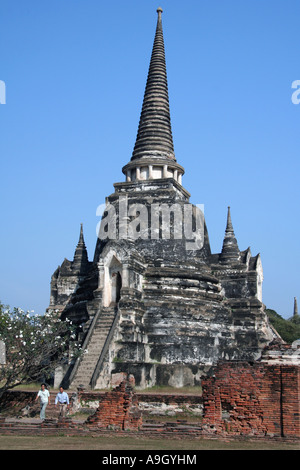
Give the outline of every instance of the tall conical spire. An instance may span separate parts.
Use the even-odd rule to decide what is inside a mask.
[[[294,297],[294,310],[293,314],[294,318],[296,316],[298,316],[298,312],[297,299],[298,298]]]
[[[227,221],[224,240],[221,254],[220,258],[222,262],[227,263],[239,261],[240,257],[240,253],[237,241],[235,236],[231,218],[230,206],[228,206]]]
[[[85,272],[88,265],[88,255],[86,247],[84,240],[83,231],[83,224],[81,224],[79,241],[76,248],[72,265],[72,269],[75,271],[79,271],[81,273]]]
[[[170,116],[168,90],[165,56],[164,43],[162,24],[162,8],[158,7],[157,11],[158,15],[156,31],[152,53],[142,108],[137,137],[131,160],[139,159],[145,157],[164,159],[176,161],[174,151]]]
[[[130,162],[121,169],[126,177],[126,183],[134,183],[134,186],[130,185],[131,190],[140,190],[139,181],[152,180],[172,179],[181,186],[184,173],[184,168],[178,164],[175,157],[174,150],[170,116],[168,90],[162,23],[162,8],[157,9],[158,16],[155,36],[141,114],[136,141]],[[185,197],[189,194],[185,192]],[[151,190],[151,186],[147,189]],[[144,186],[145,191],[147,187]]]

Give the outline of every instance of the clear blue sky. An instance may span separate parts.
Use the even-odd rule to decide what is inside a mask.
[[[6,84],[6,105],[0,105],[0,153],[1,159],[0,300],[5,303],[42,313],[49,304],[51,275],[64,258],[72,259],[82,223],[90,259],[92,259],[96,241],[97,208],[113,190],[113,183],[123,181],[122,167],[130,160],[136,136],[155,30],[158,6],[162,6],[173,136],[177,161],[185,167],[184,186],[191,194],[191,202],[204,205],[212,252],[220,252],[225,229],[227,206],[231,206],[232,218],[240,249],[250,246],[253,255],[261,253],[264,271],[263,302],[285,317],[292,316],[294,295],[300,300],[299,269],[299,192],[300,106],[292,103],[292,82],[300,79],[299,54],[300,0],[109,0],[53,0],[49,2],[37,0],[1,0],[0,31],[1,62],[0,77]]]

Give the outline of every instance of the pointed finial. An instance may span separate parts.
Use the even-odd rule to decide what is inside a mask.
[[[79,243],[83,243],[84,244],[83,228],[83,223],[81,223],[80,232]]]
[[[157,10],[158,16],[158,24],[161,28],[162,26],[161,27],[162,22],[162,14],[163,10],[160,6]]]
[[[226,231],[227,232],[234,232],[231,218],[230,206],[228,206],[227,220]]]

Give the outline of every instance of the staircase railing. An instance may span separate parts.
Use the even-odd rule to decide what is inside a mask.
[[[117,306],[115,309],[116,313],[111,327],[106,339],[96,366],[90,383],[91,384],[91,388],[94,389],[96,385],[105,356],[107,352],[117,324],[120,316],[120,311]]]

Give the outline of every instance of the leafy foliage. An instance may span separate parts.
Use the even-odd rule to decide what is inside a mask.
[[[8,307],[4,307],[0,302],[0,339],[5,343],[6,355],[6,363],[0,366],[0,397],[7,390],[21,384],[26,384],[40,380],[41,377],[49,377],[59,363],[64,359],[81,354],[81,349],[75,340],[76,336],[75,328],[70,321],[61,321],[56,312],[48,312],[43,315],[33,315],[32,312],[25,312],[19,308],[15,308],[11,311]]]
[[[287,320],[283,318],[275,311],[271,309],[266,309],[266,312],[269,318],[271,323],[280,335],[285,342],[290,343],[300,338],[300,317],[290,318],[292,319]]]

